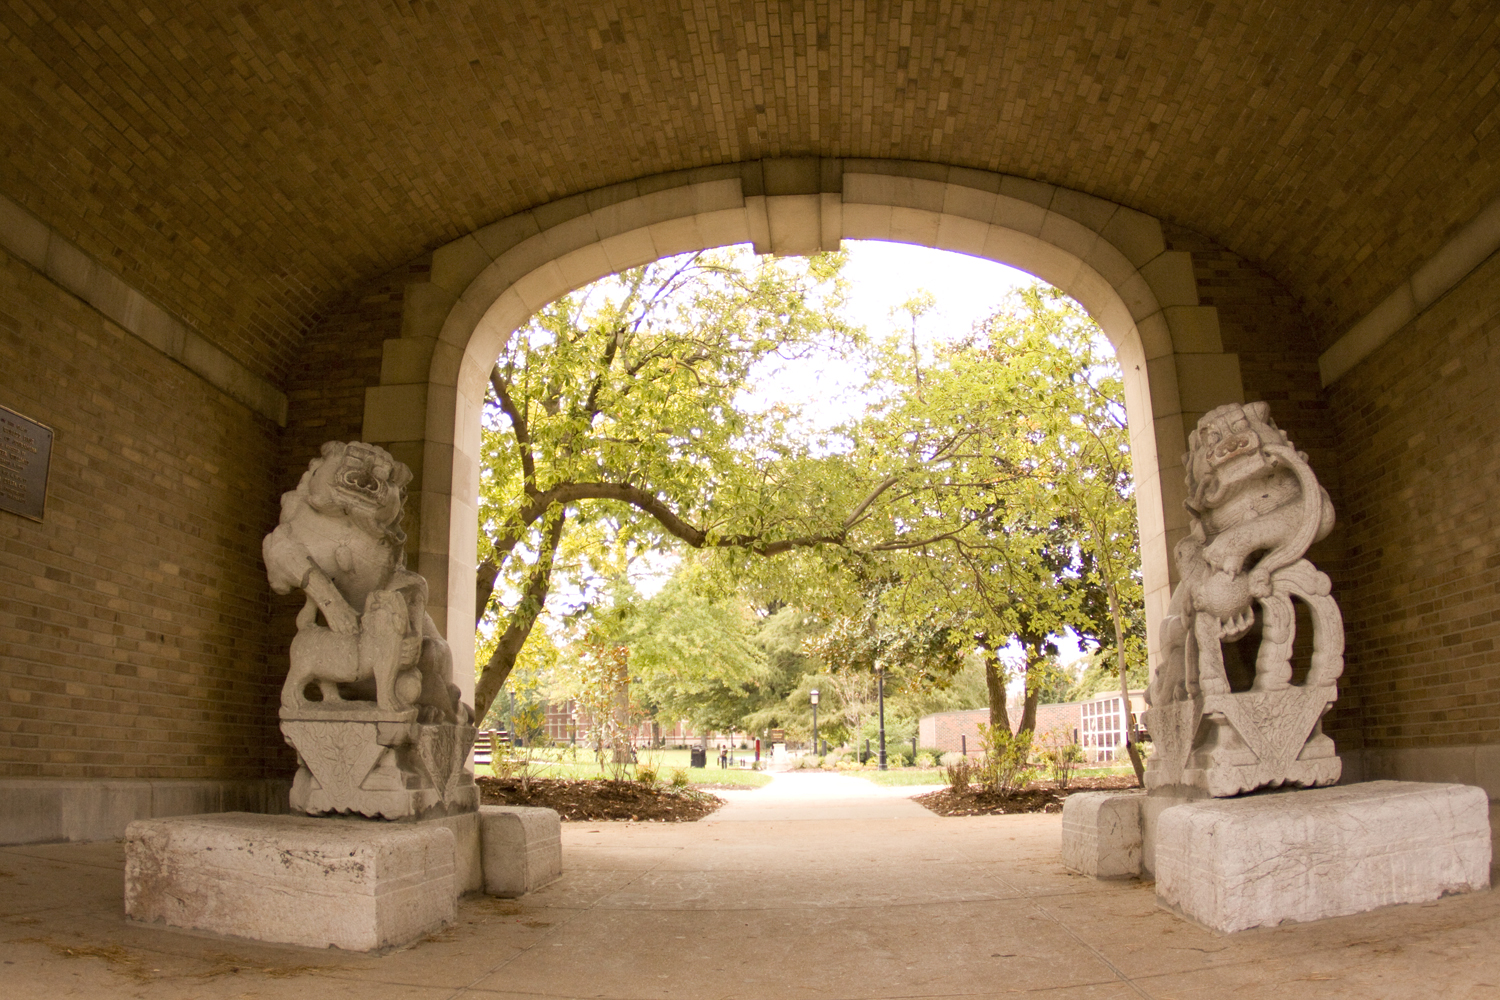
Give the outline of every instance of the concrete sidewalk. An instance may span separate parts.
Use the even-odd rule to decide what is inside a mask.
[[[998,997],[1030,994],[1060,1000],[1107,998],[1487,998],[1500,997],[1500,896],[1486,893],[1329,921],[1218,938],[1158,909],[1149,883],[1096,883],[1060,869],[1058,815],[940,818],[905,800],[911,789],[878,789],[857,778],[793,773],[759,791],[730,793],[731,803],[709,821],[692,824],[564,823],[565,877],[519,902],[475,898],[461,902],[459,925],[405,950],[381,957],[257,944],[126,924],[121,914],[122,850],[119,843],[0,848],[0,997],[421,998],[803,998]]]

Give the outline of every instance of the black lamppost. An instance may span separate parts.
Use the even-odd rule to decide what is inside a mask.
[[[812,746],[814,755],[818,755],[818,733],[817,714],[819,699],[819,690],[815,688],[810,691],[810,698],[812,709]]]
[[[886,736],[884,712],[883,684],[884,668],[883,663],[877,662],[875,667],[877,677],[879,712],[879,770],[883,771],[887,770]]]

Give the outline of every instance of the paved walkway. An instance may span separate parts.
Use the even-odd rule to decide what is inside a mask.
[[[1099,883],[1068,874],[1060,868],[1058,815],[939,819],[904,799],[911,789],[878,789],[856,778],[791,773],[761,791],[730,793],[731,803],[709,821],[693,824],[565,823],[565,876],[519,902],[476,898],[461,902],[459,925],[402,952],[380,957],[249,943],[126,924],[121,915],[122,848],[116,843],[0,848],[0,998],[25,998],[393,998],[486,1000],[563,997],[806,1000],[1036,996],[1047,1000],[1303,998],[1500,998],[1500,894],[1484,893],[1353,917],[1220,938],[1156,908],[1151,886],[1135,882]]]

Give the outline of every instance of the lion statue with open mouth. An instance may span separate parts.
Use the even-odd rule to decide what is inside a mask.
[[[426,611],[427,585],[423,577],[406,569],[401,518],[410,469],[379,446],[362,443],[326,442],[294,490],[282,495],[279,525],[264,539],[263,554],[272,589],[284,595],[300,588],[307,596],[290,650],[290,670],[282,691],[282,713],[337,712],[348,703],[375,703],[382,712],[395,713],[417,709],[419,722],[468,722],[452,677],[452,653]]]

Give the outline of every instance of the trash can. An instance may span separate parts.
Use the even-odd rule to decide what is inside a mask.
[[[706,749],[702,747],[692,747],[690,750],[690,766],[694,768],[706,768]]]

